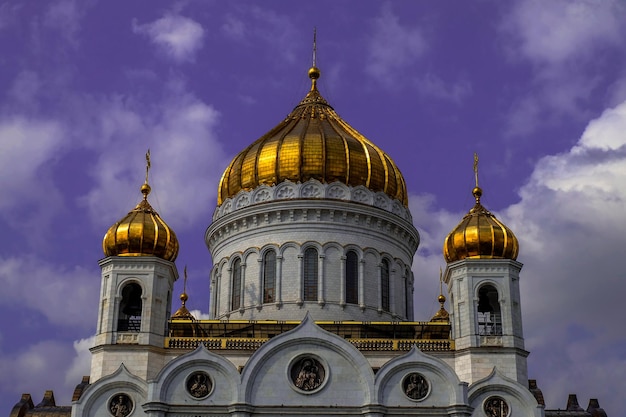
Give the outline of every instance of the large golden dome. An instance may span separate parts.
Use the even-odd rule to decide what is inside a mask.
[[[476,186],[473,191],[476,202],[473,208],[464,217],[457,227],[451,231],[445,239],[443,249],[444,258],[448,263],[468,258],[475,259],[516,259],[519,251],[519,243],[512,231],[481,205],[480,200],[483,191]]]
[[[143,199],[138,205],[123,218],[110,227],[103,239],[103,249],[105,256],[155,256],[170,261],[174,261],[178,255],[179,244],[175,233],[160,217],[147,201],[147,197],[151,190],[146,182],[141,188]]]
[[[218,206],[242,190],[249,191],[261,185],[275,185],[287,180],[297,183],[314,179],[327,184],[338,181],[350,186],[364,186],[375,192],[381,191],[408,206],[407,190],[403,176],[398,168],[389,156],[339,117],[335,111],[321,95],[316,86],[316,81],[321,72],[314,66],[309,71],[309,77],[312,81],[312,87],[306,96],[282,122],[238,154],[226,169],[220,181],[218,192]]]

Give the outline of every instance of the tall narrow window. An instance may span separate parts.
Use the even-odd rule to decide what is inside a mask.
[[[347,303],[358,304],[358,257],[355,251],[349,251],[346,256],[345,273],[345,291],[346,296],[345,301]]]
[[[318,253],[316,249],[312,248],[305,249],[303,267],[304,267],[303,276],[303,295],[304,301],[317,301],[318,283]]]
[[[408,321],[412,318],[411,306],[412,290],[410,282],[410,271],[407,270],[405,273],[405,316]]]
[[[276,270],[276,255],[275,251],[271,250],[265,253],[263,260],[263,303],[273,303],[275,300]]]
[[[484,336],[497,336],[502,335],[502,322],[500,306],[498,299],[498,291],[491,285],[484,285],[479,289],[478,300],[477,313],[479,331],[479,335]]]
[[[139,332],[141,326],[142,304],[142,289],[140,285],[136,283],[131,283],[123,287],[122,294],[122,299],[120,303],[120,309],[118,319],[118,331]]]
[[[237,258],[234,262],[232,268],[232,283],[231,306],[231,310],[235,310],[240,308],[241,302],[241,282],[242,278],[241,259]]]
[[[390,270],[389,261],[383,258],[381,266],[381,300],[382,308],[385,312],[390,310],[390,278],[389,274]]]

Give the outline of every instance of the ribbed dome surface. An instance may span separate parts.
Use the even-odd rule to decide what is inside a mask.
[[[339,181],[350,186],[362,185],[375,192],[381,191],[408,206],[406,186],[402,174],[389,156],[340,118],[334,110],[317,90],[316,80],[319,76],[319,70],[314,67],[308,73],[313,82],[311,90],[293,111],[278,125],[237,155],[224,172],[218,190],[218,206],[242,190],[249,191],[263,184],[271,186],[287,180],[294,182],[304,182],[312,178],[324,183]]]
[[[147,201],[147,196],[150,191],[149,185],[144,184],[141,190],[144,195],[143,200],[122,219],[109,228],[103,239],[103,249],[105,256],[155,256],[170,261],[174,261],[178,255],[179,245],[177,238],[174,232],[160,217]]]
[[[519,243],[512,231],[501,222],[491,213],[481,205],[480,200],[483,191],[477,186],[473,191],[477,203],[464,217],[455,229],[451,231],[445,239],[443,249],[444,258],[448,263],[468,258],[497,259],[516,259],[519,251]]]

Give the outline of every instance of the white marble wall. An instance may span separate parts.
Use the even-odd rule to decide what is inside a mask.
[[[413,276],[410,268],[419,242],[419,234],[409,221],[391,212],[374,206],[336,199],[294,199],[267,202],[244,207],[217,217],[207,231],[206,240],[213,259],[212,283],[212,316],[216,318],[251,319],[302,319],[308,310],[316,320],[405,320],[411,317],[413,305],[406,306],[407,299],[411,303],[412,297],[405,296],[406,288],[412,289]],[[319,256],[319,297],[313,302],[302,302],[302,254],[307,247],[317,248]],[[277,302],[270,304],[260,304],[262,257],[265,249],[274,248],[277,253]],[[355,250],[359,257],[359,305],[345,305],[343,258],[348,250]],[[237,256],[242,259],[243,291],[242,308],[238,311],[231,310],[232,263]],[[383,311],[380,302],[380,265],[383,258],[390,262],[390,311]]]

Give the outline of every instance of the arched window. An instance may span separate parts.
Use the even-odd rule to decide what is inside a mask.
[[[358,257],[355,251],[350,251],[346,254],[345,273],[345,302],[347,303],[358,304]]]
[[[381,303],[383,311],[390,311],[390,267],[388,259],[383,259],[381,265]]]
[[[312,248],[305,249],[303,267],[303,297],[304,301],[317,301],[318,283],[318,253],[316,249]]]
[[[233,263],[232,270],[232,282],[231,305],[231,310],[236,310],[240,308],[241,304],[241,292],[242,276],[241,259],[237,258]]]
[[[480,288],[478,294],[478,304],[477,309],[478,327],[479,335],[484,336],[497,336],[502,335],[502,320],[500,306],[498,299],[498,291],[491,285],[487,284]]]
[[[274,250],[270,250],[265,253],[263,260],[263,303],[273,303],[275,300],[276,272],[276,254]]]
[[[122,299],[120,303],[120,309],[118,319],[118,331],[139,332],[141,326],[142,304],[142,289],[140,285],[136,283],[128,283],[122,290]]]

